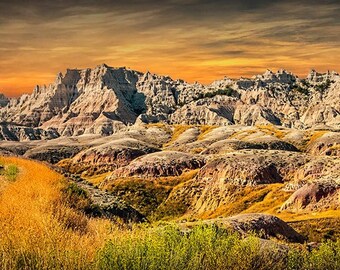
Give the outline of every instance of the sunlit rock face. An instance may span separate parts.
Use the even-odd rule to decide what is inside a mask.
[[[47,86],[37,86],[31,95],[24,95],[15,99],[8,99],[0,94],[0,121],[6,125],[34,128],[39,128],[50,134],[43,137],[66,136],[75,136],[85,134],[91,134],[110,135],[124,129],[133,124],[163,122],[173,124],[229,125],[240,124],[244,125],[271,124],[295,128],[308,128],[318,126],[338,128],[340,124],[340,76],[335,72],[319,73],[313,70],[304,80],[285,70],[274,72],[267,70],[264,74],[255,76],[249,79],[245,78],[234,80],[226,77],[209,85],[204,85],[197,83],[190,84],[182,80],[174,80],[167,76],[154,75],[149,72],[143,73],[122,67],[114,68],[104,64],[91,69],[68,69],[65,74],[57,74],[55,82]],[[21,137],[16,134],[16,129],[10,128],[7,137]]]

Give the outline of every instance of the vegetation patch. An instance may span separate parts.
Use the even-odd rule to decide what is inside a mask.
[[[79,210],[84,211],[90,207],[91,205],[91,201],[86,191],[84,190],[74,183],[69,183],[61,190],[62,192],[62,198],[65,203],[69,206],[75,209]]]
[[[331,80],[327,79],[326,82],[324,82],[320,84],[315,85],[315,89],[320,92],[323,93],[330,87],[331,83],[334,83],[334,81],[332,82]]]
[[[309,92],[308,87],[305,86],[295,85],[293,86],[293,90],[294,90],[300,93],[308,96],[309,94],[310,96],[310,90]]]
[[[23,170],[17,176],[17,180],[8,184],[0,195],[0,261],[1,269],[138,269],[296,269],[340,269],[340,243],[337,232],[331,229],[339,220],[317,221],[311,223],[315,228],[325,221],[325,230],[322,234],[324,241],[312,249],[306,245],[284,245],[270,241],[261,240],[254,236],[245,237],[214,225],[198,225],[188,230],[183,230],[178,224],[159,222],[155,224],[138,225],[113,223],[103,219],[87,217],[76,209],[83,207],[82,203],[88,199],[87,193],[74,184],[68,184],[61,176],[42,164],[22,159],[0,157],[2,164],[12,164]],[[257,189],[243,203],[253,202],[257,203],[266,202],[273,190]],[[196,173],[191,171],[181,177],[178,181],[185,181],[193,177]],[[171,179],[162,179],[162,185],[171,185]],[[299,228],[300,223],[291,223],[295,228]],[[182,185],[186,182],[179,183],[173,180],[174,185]],[[301,229],[307,228],[307,222]]]
[[[307,144],[311,144],[314,143],[317,139],[321,138],[324,134],[328,133],[330,131],[324,130],[319,130],[321,131],[316,131],[312,134],[311,135],[310,140],[309,138],[309,143]]]
[[[296,221],[288,222],[290,226],[291,226],[297,231],[304,236],[311,242],[321,242],[329,240],[335,241],[340,238],[340,228],[339,226],[340,222],[340,218],[334,218],[317,218],[313,219],[309,218],[310,219]]]
[[[253,236],[243,238],[237,234],[221,229],[215,225],[202,225],[194,227],[191,231],[185,233],[176,226],[167,226],[144,229],[137,228],[129,233],[118,235],[106,242],[105,246],[97,253],[96,262],[96,268],[101,269],[187,269],[193,270],[200,269],[280,269],[337,269],[340,265],[340,241],[334,242],[325,242],[311,252],[304,245],[297,248],[290,248],[270,242],[264,242]]]
[[[221,216],[229,216],[241,213],[253,213],[257,212],[260,213],[275,214],[282,204],[288,198],[290,194],[286,193],[281,190],[283,184],[260,185],[253,187],[239,187],[239,186],[230,184],[227,188],[226,194],[225,196],[229,197],[226,204],[222,205],[216,209],[210,211],[206,211],[198,217],[204,219],[211,218],[215,218]]]
[[[15,181],[17,177],[19,172],[19,168],[15,165],[13,164],[10,164],[6,165],[0,165],[0,175],[3,175],[7,180],[11,181]]]
[[[181,183],[188,181],[194,178],[198,172],[198,170],[185,171],[179,177],[162,177],[155,179],[143,179],[135,177],[116,179],[105,186],[106,189],[113,194],[121,198],[150,219],[159,218],[158,214],[154,214],[159,211],[156,209],[166,200],[173,188]]]
[[[116,180],[105,188],[126,202],[131,205],[143,214],[149,216],[166,198],[171,191],[172,187],[158,182],[154,180],[147,180],[136,178],[129,178],[123,179]]]
[[[174,130],[173,130],[171,139],[166,143],[162,146],[164,147],[162,148],[170,146],[172,143],[178,139],[180,135],[190,128],[194,127],[191,125],[174,125]]]
[[[256,125],[259,129],[269,135],[271,135],[277,137],[278,139],[282,139],[286,134],[285,132],[279,129],[272,125]]]
[[[210,133],[210,132],[216,128],[218,127],[216,126],[202,125],[201,127],[200,125],[200,130],[201,132],[197,139],[199,142],[199,140],[203,140],[206,135]]]
[[[196,97],[193,99],[194,101],[205,98],[211,98],[219,95],[226,96],[230,96],[228,97],[234,96],[238,94],[238,92],[233,89],[229,87],[225,89],[220,89],[216,91],[211,92],[201,93]]]

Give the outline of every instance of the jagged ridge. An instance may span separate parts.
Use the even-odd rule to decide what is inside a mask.
[[[269,70],[250,79],[243,78],[236,80],[226,78],[216,81],[209,85],[204,85],[197,83],[191,84],[181,80],[174,80],[169,77],[135,71],[123,67],[113,68],[104,64],[92,69],[68,69],[64,75],[59,73],[54,83],[47,86],[37,86],[31,95],[24,95],[19,98],[9,100],[2,96],[1,100],[4,107],[0,109],[1,124],[0,139],[13,140],[49,139],[58,136],[71,136],[85,134],[94,134],[109,135],[132,124],[156,122],[166,122],[172,124],[192,124],[227,125],[238,124],[249,125],[270,123],[295,128],[306,128],[318,125],[325,125],[338,128],[340,124],[340,75],[334,72],[318,73],[313,70],[304,80],[282,69],[275,73]]]

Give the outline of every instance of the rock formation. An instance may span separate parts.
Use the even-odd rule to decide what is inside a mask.
[[[297,128],[306,128],[318,125],[339,128],[340,122],[340,75],[334,72],[320,73],[313,71],[304,80],[282,69],[275,73],[268,70],[262,75],[257,75],[250,79],[243,78],[236,80],[225,78],[208,85],[196,83],[192,84],[165,76],[158,76],[149,72],[143,73],[125,68],[113,68],[104,64],[92,69],[68,69],[64,75],[59,72],[54,83],[47,86],[37,86],[31,95],[24,95],[18,98],[9,100],[0,95],[0,117],[3,129],[1,139],[6,140],[33,140],[58,136],[70,136],[86,134],[110,135],[133,124],[160,122],[176,124],[235,125],[273,124]]]
[[[0,107],[4,107],[8,105],[7,104],[9,103],[9,100],[4,94],[0,93]]]
[[[191,155],[186,153],[173,151],[161,151],[163,152],[149,154],[141,157],[131,162],[128,166],[122,167],[117,170],[113,172],[113,176],[118,177],[136,176],[145,177],[177,176],[181,175],[185,170],[192,170],[203,167],[205,161],[203,157]]]
[[[222,228],[231,229],[244,235],[251,233],[255,233],[263,239],[267,239],[274,238],[290,242],[297,243],[303,243],[305,240],[305,238],[286,223],[278,217],[270,215],[264,214],[250,213],[252,214],[241,214],[227,218],[207,220],[203,223],[210,224],[214,224]]]
[[[293,212],[312,211],[318,211],[334,209],[339,209],[340,205],[340,184],[335,182],[325,181],[321,181],[320,183],[316,182],[306,184],[293,193],[287,201],[282,205],[281,210],[288,210]]]

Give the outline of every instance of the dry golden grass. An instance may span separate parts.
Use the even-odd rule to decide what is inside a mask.
[[[164,147],[168,147],[169,146],[178,139],[180,135],[190,128],[194,126],[190,125],[173,125],[174,130],[173,130],[171,139],[166,143],[162,146]]]
[[[97,186],[102,182],[103,182],[106,177],[110,176],[112,172],[105,172],[107,173],[98,174],[91,176],[82,176],[85,180],[91,183],[96,186]]]
[[[340,229],[339,225],[340,223],[340,219],[339,215],[336,217],[330,217],[310,218],[308,219],[289,222],[289,225],[293,227],[296,230],[303,235],[308,238],[308,241],[319,242],[324,240],[329,239],[335,240],[340,238]]]
[[[8,181],[4,176],[0,176],[0,195],[1,193],[6,187],[8,185]]]
[[[231,139],[244,140],[249,136],[257,132],[255,129],[247,129],[249,130],[244,130],[235,132],[228,138]]]
[[[118,196],[131,205],[143,214],[147,216],[149,220],[153,220],[158,219],[157,208],[166,200],[173,188],[194,178],[200,169],[190,170],[185,171],[179,176],[174,176],[153,178],[128,177],[116,179],[108,183],[103,187],[107,190]]]
[[[277,211],[283,203],[291,195],[284,192],[281,189],[283,185],[281,184],[273,184],[269,185],[262,185],[254,187],[235,188],[235,190],[230,190],[232,197],[231,201],[226,204],[221,206],[215,210],[205,212],[199,217],[204,219],[208,218],[215,218],[221,216],[229,216],[241,213],[255,213],[253,212],[272,214],[276,214]]]
[[[3,269],[11,269],[36,264],[36,269],[45,269],[51,267],[58,269],[81,269],[93,259],[96,251],[103,243],[102,237],[105,236],[106,221],[91,220],[67,206],[63,201],[61,190],[65,184],[61,176],[42,164],[24,159],[1,157],[0,162],[14,164],[20,169],[20,173],[15,182],[9,183],[0,195],[0,229],[1,233],[0,244],[0,263]]]
[[[340,144],[338,144],[331,146],[330,149],[333,150],[340,150]]]
[[[302,152],[306,151],[308,147],[312,144],[318,139],[322,137],[322,136],[328,132],[327,130],[321,130],[317,131],[306,131],[303,138],[300,142],[300,145],[299,150],[304,151]]]
[[[220,242],[216,242],[216,247],[206,243],[215,243],[215,239],[222,239],[222,235],[215,233],[215,229],[206,229],[202,227],[189,237],[182,237],[182,233],[175,227],[164,228],[140,227],[133,226],[128,230],[122,230],[106,221],[98,219],[90,219],[73,209],[65,203],[62,191],[67,185],[62,176],[51,170],[43,164],[27,160],[15,158],[0,157],[0,162],[6,164],[13,164],[19,168],[20,172],[14,181],[8,181],[0,196],[0,269],[121,269],[123,264],[124,269],[141,269],[153,264],[153,269],[163,268],[165,258],[170,262],[175,261],[174,256],[178,256],[176,265],[168,269],[202,269],[202,257],[207,255],[212,264],[206,264],[205,269],[216,269],[216,258],[227,258],[228,260],[219,262],[223,270],[230,258],[236,258],[230,269],[242,263],[253,253],[248,251],[249,243],[240,239],[235,242],[236,249],[227,256],[226,251],[230,252],[230,240]],[[270,208],[271,201],[284,199],[276,197],[280,195],[279,184],[266,187],[249,188],[239,194],[245,197],[240,205],[235,201],[234,209],[251,209],[243,206],[258,204],[256,210]],[[181,181],[191,180],[196,174],[197,170],[183,173]],[[186,254],[190,255],[189,259],[196,262],[197,267],[189,267]],[[327,262],[335,261],[331,255],[323,259]],[[245,255],[241,259],[237,256],[241,251]],[[200,251],[206,247],[210,247],[205,253]],[[193,254],[191,253],[194,248],[198,251]],[[337,213],[327,213],[332,216]],[[222,254],[217,257],[213,254]],[[330,267],[324,269],[336,269]]]
[[[287,211],[280,211],[281,205],[289,198],[291,194],[282,190],[283,184],[272,184],[268,185],[262,185],[254,187],[245,187],[241,189],[229,190],[232,194],[232,199],[225,205],[221,206],[215,210],[202,213],[199,217],[203,219],[214,218],[221,216],[230,216],[241,213],[262,213],[275,215],[284,220],[289,222],[306,221],[318,219],[327,219],[340,217],[340,210],[331,210],[315,212],[310,212],[302,211],[299,213],[295,213]]]
[[[329,132],[327,130],[323,130],[321,131],[316,131],[312,133],[310,137],[308,145],[309,144],[310,144],[314,142],[318,139],[322,137],[325,134]]]
[[[278,139],[282,139],[286,134],[287,133],[279,129],[273,125],[256,125],[257,128],[269,135],[271,135],[277,137]]]
[[[299,213],[294,213],[287,211],[285,211],[275,214],[279,217],[288,222],[301,221],[311,220],[325,218],[333,218],[340,217],[340,210],[326,210],[328,211],[316,212],[309,212],[303,211]]]
[[[312,132],[309,136],[310,136],[308,143],[308,145],[312,144],[313,143],[318,139],[320,138],[328,132],[327,130],[320,130]]]
[[[282,191],[282,189],[284,185],[282,184],[272,184],[264,188],[265,194],[266,194],[262,201],[260,201],[256,202],[244,211],[244,213],[256,213],[254,212],[272,214],[277,215],[277,212],[283,203],[288,199],[291,194],[284,191]]]
[[[200,130],[201,132],[199,136],[198,135],[197,140],[203,140],[206,135],[216,128],[217,128],[217,126],[203,125],[201,127],[200,125]]]

